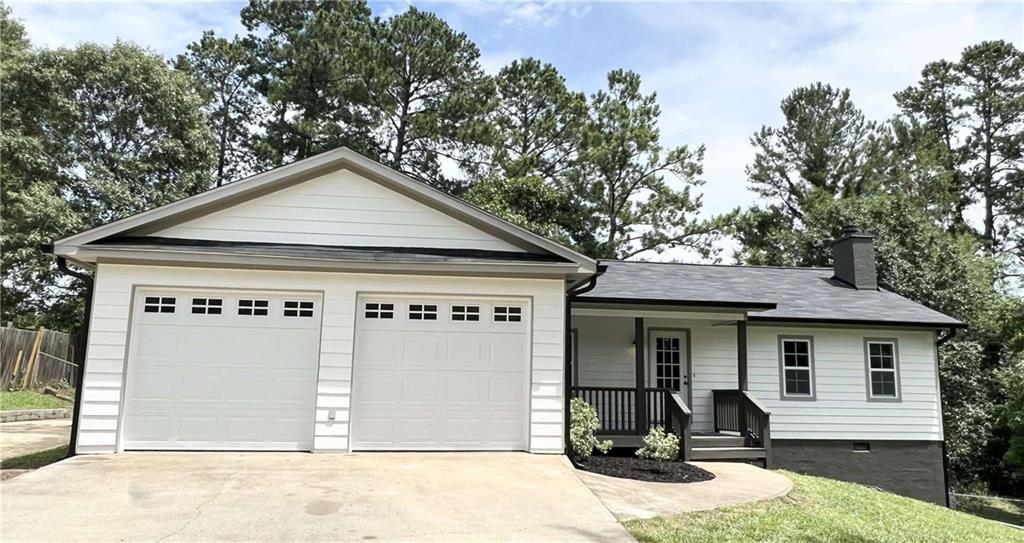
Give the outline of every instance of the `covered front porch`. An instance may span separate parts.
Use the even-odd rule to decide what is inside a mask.
[[[571,312],[571,396],[583,399],[596,408],[601,422],[600,438],[612,440],[616,447],[642,447],[642,438],[653,427],[660,426],[680,437],[683,460],[711,459],[771,461],[770,411],[747,390],[747,311],[730,308],[695,309],[664,306],[573,301]]]

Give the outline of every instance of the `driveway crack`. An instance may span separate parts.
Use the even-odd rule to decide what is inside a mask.
[[[195,515],[184,523],[177,529],[158,539],[158,543],[180,533],[202,515],[202,508],[209,504],[218,498],[223,494],[224,486],[232,477],[238,473],[239,469],[236,468],[224,476],[221,483],[219,491],[195,507]]]

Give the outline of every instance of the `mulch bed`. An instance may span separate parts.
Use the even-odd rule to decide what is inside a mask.
[[[574,461],[578,469],[608,476],[651,482],[684,483],[707,481],[715,478],[714,474],[698,467],[680,461],[670,462],[660,462],[633,457],[623,456],[604,456],[597,453],[585,463]]]

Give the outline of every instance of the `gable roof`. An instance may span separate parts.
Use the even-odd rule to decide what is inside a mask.
[[[790,268],[610,261],[601,261],[607,268],[594,289],[576,298],[582,302],[639,303],[694,305],[746,306],[753,309],[764,308],[748,317],[752,321],[818,322],[840,324],[873,323],[877,324],[946,327],[963,327],[962,322],[886,290],[858,290],[834,278],[832,268]]]
[[[80,247],[117,237],[124,237],[173,225],[295,185],[329,172],[345,168],[356,172],[370,180],[396,192],[435,209],[530,252],[552,254],[579,265],[580,273],[593,273],[596,269],[596,261],[579,253],[486,212],[459,199],[444,193],[346,148],[339,148],[256,175],[62,239],[54,243],[54,254],[72,256]]]

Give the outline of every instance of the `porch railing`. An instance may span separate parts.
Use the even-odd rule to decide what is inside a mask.
[[[744,439],[745,447],[760,446],[770,455],[771,440],[770,435],[770,411],[755,397],[747,391],[735,390],[713,390],[713,403],[715,432],[724,431],[738,432]]]
[[[650,429],[659,426],[680,436],[684,459],[689,459],[691,422],[692,416],[691,411],[677,392],[668,389],[647,387],[643,389],[644,421],[638,421],[637,412],[637,389],[632,387],[604,387],[574,386],[572,390],[573,396],[582,399],[595,408],[601,425],[600,435],[628,435],[639,436],[646,435]]]

